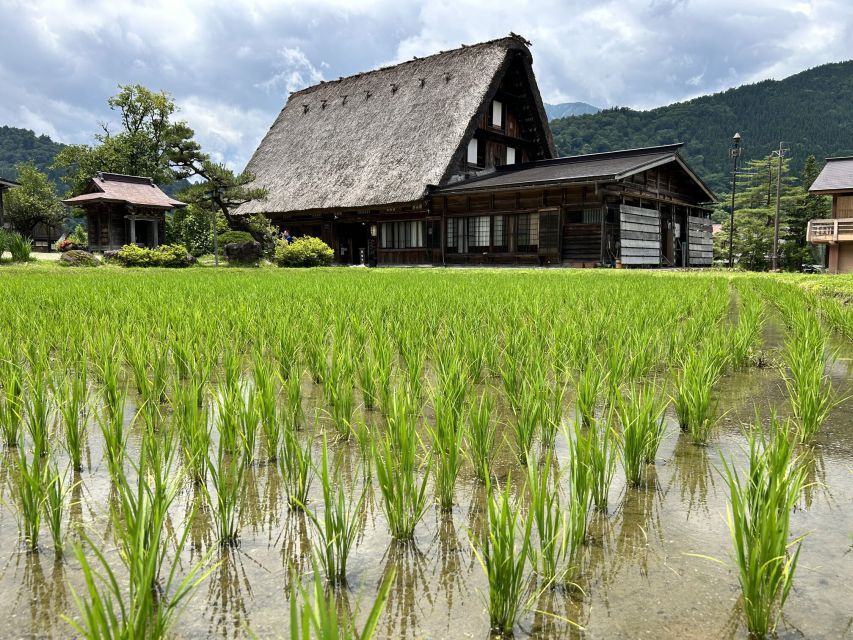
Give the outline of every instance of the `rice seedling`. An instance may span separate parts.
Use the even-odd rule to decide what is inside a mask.
[[[2,389],[2,397],[0,397],[0,429],[5,447],[13,448],[17,446],[23,424],[24,410],[24,390],[21,370],[18,364],[10,360],[0,361],[0,385]]]
[[[286,404],[283,414],[283,422],[285,430],[299,430],[305,423],[305,416],[302,404],[301,377],[301,371],[293,371],[287,378],[285,383],[286,399]]]
[[[607,511],[609,492],[615,472],[618,454],[617,443],[617,437],[612,426],[612,412],[606,420],[592,422],[584,431],[579,421],[574,423],[574,451],[579,461],[588,468],[590,476],[590,490],[595,507],[601,511]],[[570,434],[566,433],[566,440],[571,442]]]
[[[273,350],[275,359],[278,365],[279,374],[282,380],[287,380],[291,373],[299,368],[299,334],[290,327],[282,326],[278,328],[278,339],[273,342]]]
[[[329,582],[346,583],[347,562],[361,527],[360,513],[366,496],[363,488],[358,499],[352,500],[347,496],[339,473],[330,474],[328,460],[328,445],[324,436],[320,470],[319,474],[323,492],[323,504],[324,508],[322,516],[318,516],[317,511],[307,510],[307,514],[314,527],[318,537],[319,549],[317,555]]]
[[[392,387],[391,382],[393,369],[392,364],[392,354],[391,347],[387,339],[383,336],[374,336],[373,343],[373,354],[375,361],[376,381],[379,405],[385,412],[390,403],[392,395]]]
[[[525,604],[526,584],[525,574],[531,535],[532,518],[522,518],[520,506],[511,502],[510,495],[510,484],[508,480],[503,491],[489,497],[487,510],[488,524],[482,534],[474,540],[474,551],[488,579],[488,596],[486,602],[492,629],[500,634],[511,634],[517,617]],[[517,544],[517,535],[520,531],[521,543]]]
[[[333,426],[337,433],[338,440],[347,442],[352,432],[354,405],[353,380],[348,368],[342,365],[333,365],[329,371],[328,378],[324,387],[328,402],[331,408],[330,414]]]
[[[42,522],[43,512],[42,506],[45,492],[47,463],[36,450],[30,457],[22,441],[18,446],[17,463],[18,477],[14,484],[18,505],[18,522],[22,541],[27,549],[32,552],[38,550],[39,536]]]
[[[216,425],[220,440],[225,451],[231,453],[237,452],[239,447],[243,447],[243,440],[241,434],[242,418],[245,408],[240,386],[231,384],[227,382],[220,387],[219,393],[216,397]]]
[[[241,496],[244,489],[244,481],[246,466],[245,456],[229,453],[220,438],[215,458],[208,458],[208,472],[215,496],[211,496],[208,490],[208,499],[210,503],[217,540],[221,546],[237,546],[239,539],[241,503]]]
[[[761,330],[764,322],[764,303],[756,293],[744,287],[739,287],[738,291],[740,299],[738,321],[731,333],[730,344],[730,352],[729,356],[731,365],[736,369],[742,369],[748,366],[755,358],[757,345],[760,339]]]
[[[359,362],[356,371],[358,387],[361,392],[364,406],[367,410],[371,410],[375,409],[378,403],[379,385],[379,368],[377,363],[373,357],[366,352],[363,357]]]
[[[742,603],[751,636],[764,638],[775,630],[777,620],[791,590],[801,547],[802,538],[790,540],[790,516],[803,485],[805,471],[795,458],[793,444],[787,430],[773,417],[769,438],[765,436],[759,423],[747,434],[749,467],[743,477],[732,463],[723,458],[723,474],[729,489],[730,501],[727,516],[742,595]]]
[[[563,411],[563,407],[565,395],[565,385],[558,380],[549,389],[546,382],[546,390],[547,400],[543,406],[542,414],[541,439],[543,447],[548,448],[553,448],[556,438],[556,436],[562,425]]]
[[[522,387],[521,396],[518,408],[515,413],[515,418],[512,424],[512,434],[514,438],[517,458],[521,465],[527,464],[532,451],[534,441],[538,431],[544,419],[544,411],[547,404],[547,388],[526,382]]]
[[[70,458],[71,466],[74,471],[81,471],[83,467],[83,449],[86,437],[87,421],[87,381],[85,375],[85,370],[81,368],[78,372],[65,377],[58,387],[58,404],[62,425],[64,447]]]
[[[631,486],[640,486],[645,465],[654,462],[658,448],[665,434],[664,412],[666,407],[666,401],[653,385],[641,385],[633,382],[619,398],[616,410],[622,429],[617,440],[621,459],[627,482]]]
[[[313,468],[311,460],[311,440],[307,438],[304,444],[300,444],[294,430],[288,429],[284,431],[281,452],[277,460],[289,506],[292,510],[302,511],[307,503],[313,472]]]
[[[787,368],[784,379],[800,441],[806,443],[813,442],[832,409],[839,401],[833,392],[830,378],[825,372],[825,361],[826,337],[815,314],[809,310],[801,308],[791,312],[791,329],[786,339],[784,355]]]
[[[249,393],[243,394],[241,391],[241,400],[238,404],[239,410],[239,431],[240,449],[247,465],[251,465],[255,461],[258,435],[259,419],[256,402],[256,393]]]
[[[581,418],[583,426],[590,426],[595,420],[595,413],[607,380],[607,375],[598,357],[593,354],[588,360],[575,380],[576,396],[576,414]]]
[[[111,390],[108,396],[110,404],[106,405],[96,416],[103,440],[103,447],[109,471],[113,480],[120,480],[123,473],[127,436],[124,426],[124,413],[126,397],[126,393],[123,389],[114,393]]]
[[[88,558],[82,545],[75,545],[75,554],[83,573],[87,601],[71,590],[80,615],[80,620],[65,619],[84,638],[162,638],[167,635],[184,603],[197,585],[207,577],[204,567],[207,557],[189,567],[183,579],[179,578],[180,557],[190,531],[190,519],[185,523],[169,561],[169,545],[165,544],[168,527],[169,510],[179,490],[180,478],[171,474],[172,449],[160,448],[156,454],[148,448],[154,444],[154,438],[146,435],[143,440],[135,484],[126,480],[118,484],[118,503],[111,512],[120,552],[119,556],[127,573],[128,585],[126,589],[120,584],[115,571],[102,551],[84,534],[83,539],[94,555],[94,561]]]
[[[335,590],[326,588],[317,569],[316,560],[310,590],[300,585],[297,589],[292,589],[290,596],[290,640],[303,640],[314,637],[318,640],[370,640],[374,637],[378,623],[393,584],[396,572],[392,569],[384,579],[363,625],[360,631],[356,629],[354,621],[355,615],[347,616],[340,611]],[[300,596],[302,600],[301,608],[298,602]],[[291,581],[296,581],[295,575]]]
[[[422,392],[422,380],[424,365],[426,357],[426,350],[424,342],[420,339],[414,337],[414,332],[406,335],[405,339],[400,342],[401,354],[405,369],[405,379],[407,392],[416,400],[420,399]]]
[[[480,482],[485,483],[490,479],[491,467],[496,447],[496,426],[492,418],[494,403],[493,395],[485,391],[480,397],[478,401],[472,404],[467,413],[465,436],[466,446],[465,450],[471,462],[476,476]]]
[[[436,424],[428,426],[432,441],[433,465],[435,491],[441,511],[452,511],[457,478],[463,457],[463,445],[464,431],[461,415],[461,403],[457,404],[455,396],[449,396],[439,391],[433,394],[433,404]]]
[[[427,506],[426,492],[431,464],[431,459],[428,455],[423,463],[418,460],[423,447],[417,432],[417,420],[416,411],[409,396],[396,392],[392,395],[388,410],[388,428],[385,436],[378,439],[373,452],[376,474],[383,500],[383,508],[393,539],[408,540],[413,538],[416,525],[422,518]],[[418,471],[422,472],[422,479],[418,481]]]
[[[675,392],[672,398],[681,429],[690,432],[694,444],[706,444],[715,424],[716,406],[712,392],[722,373],[725,361],[719,349],[707,343],[704,348],[697,351],[688,352],[681,364],[681,368],[675,374]]]
[[[197,402],[196,390],[190,385],[180,385],[176,388],[172,418],[172,430],[178,434],[184,457],[185,465],[188,475],[195,485],[202,486],[207,483],[208,453],[211,442],[211,428],[208,421],[208,412],[204,406]]]
[[[44,513],[44,520],[51,535],[56,557],[62,557],[64,544],[63,527],[65,512],[65,497],[70,489],[65,487],[65,477],[61,475],[53,463],[44,464],[42,484],[42,502]]]
[[[564,565],[569,548],[568,525],[560,503],[559,480],[553,483],[550,481],[552,469],[552,452],[548,451],[542,468],[537,464],[528,464],[527,469],[527,490],[530,501],[529,517],[533,523],[533,529],[537,532],[538,545],[530,544],[527,548],[531,563],[546,585],[562,583],[564,573],[567,569]]]
[[[308,368],[315,384],[319,384],[325,381],[329,367],[327,359],[326,342],[326,336],[324,331],[315,331],[309,334],[307,345],[306,358],[308,364]]]
[[[43,456],[47,455],[50,439],[50,433],[54,416],[53,404],[49,395],[49,386],[41,371],[37,371],[28,376],[27,392],[25,397],[26,415],[26,428],[31,440],[36,455]]]

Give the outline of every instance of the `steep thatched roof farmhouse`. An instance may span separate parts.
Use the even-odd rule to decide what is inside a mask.
[[[676,236],[686,244],[691,233],[702,234],[698,221],[708,212],[697,204],[714,198],[678,155],[677,146],[660,149],[651,163],[645,150],[620,163],[638,170],[576,177],[562,174],[585,163],[544,164],[557,156],[534,74],[529,43],[515,34],[320,84],[292,94],[246,167],[269,197],[241,205],[238,214],[263,213],[295,234],[317,235],[333,246],[337,260],[342,263],[555,262],[593,263],[612,262],[621,257],[618,204],[643,209],[642,195],[670,207],[662,215],[673,228],[661,235],[661,208],[655,204],[638,252],[643,256],[625,261],[635,264],[698,264],[700,251],[676,250]],[[572,256],[573,237],[568,228],[571,210],[582,210],[584,252]],[[608,189],[606,183],[630,184],[631,200],[609,202],[620,188]],[[543,171],[555,177],[545,185],[530,184],[529,177]],[[468,181],[479,184],[476,197],[465,188]]]

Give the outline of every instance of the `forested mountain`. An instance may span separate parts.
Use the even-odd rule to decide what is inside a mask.
[[[599,108],[583,102],[568,102],[570,103],[551,104],[545,103],[544,106],[548,120],[550,121],[556,119],[575,116],[579,115],[592,114],[599,112]]]
[[[54,141],[46,135],[37,136],[30,130],[4,126],[0,126],[0,176],[10,179],[16,179],[15,164],[31,162],[40,170],[47,173],[59,190],[64,189],[59,180],[59,173],[49,169],[57,153],[64,145]]]
[[[824,157],[853,154],[853,61],[819,66],[779,81],[769,80],[647,111],[639,111],[623,108],[608,109],[592,115],[583,115],[551,121],[555,143],[561,156],[678,142],[685,143],[683,153],[699,173],[719,195],[728,192],[731,168],[728,152],[733,134],[739,131],[743,137],[744,161],[764,157],[783,140],[789,149],[791,171],[799,176],[808,155],[813,154],[822,162]]]

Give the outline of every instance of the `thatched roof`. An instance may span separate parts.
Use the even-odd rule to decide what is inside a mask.
[[[377,70],[319,84],[292,94],[246,168],[256,176],[255,185],[267,188],[268,198],[243,204],[237,213],[284,212],[367,207],[416,201],[423,197],[426,186],[446,184],[454,160],[462,157],[468,139],[477,127],[476,115],[497,90],[504,72],[516,55],[522,59],[541,122],[546,146],[555,155],[553,142],[531,66],[532,57],[523,38],[512,36],[424,57]]]
[[[62,201],[67,205],[84,207],[88,204],[101,202],[106,203],[121,203],[140,207],[166,210],[188,206],[184,203],[171,198],[153,183],[153,179],[146,177],[107,173],[100,173],[91,180],[84,194]]]

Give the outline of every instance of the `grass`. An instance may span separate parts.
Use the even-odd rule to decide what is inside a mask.
[[[729,490],[730,500],[727,516],[742,595],[742,602],[748,629],[752,636],[762,638],[774,632],[778,618],[790,593],[801,547],[802,537],[790,541],[790,516],[804,483],[804,470],[794,455],[794,446],[788,429],[782,427],[774,416],[769,437],[765,435],[759,423],[748,435],[748,452],[749,466],[744,475],[740,474],[732,463],[723,458],[723,473]]]
[[[427,490],[431,460],[429,456],[423,456],[423,446],[417,432],[417,414],[410,396],[395,392],[391,397],[387,418],[388,426],[387,433],[376,442],[373,453],[376,475],[383,501],[382,506],[393,538],[400,540],[413,540],[415,528],[423,516],[427,506]]]
[[[487,511],[488,523],[482,534],[474,539],[474,550],[488,580],[487,608],[492,630],[501,634],[512,634],[517,616],[524,606],[527,589],[526,568],[531,535],[532,518],[523,518],[520,506],[510,500],[510,484],[508,480],[504,489],[489,497]],[[520,532],[521,543],[516,543]]]

